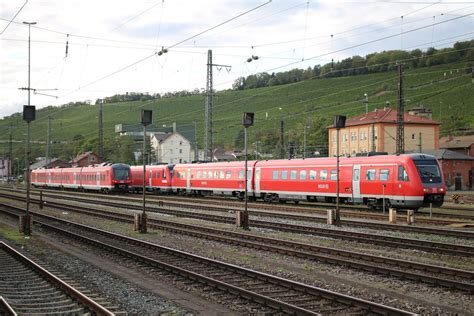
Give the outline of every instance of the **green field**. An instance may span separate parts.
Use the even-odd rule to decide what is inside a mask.
[[[392,108],[396,108],[398,79],[396,72],[380,73],[347,77],[308,80],[292,84],[237,91],[232,90],[216,92],[214,100],[214,113],[215,143],[228,149],[234,149],[235,140],[242,128],[240,123],[242,112],[247,111],[255,112],[255,126],[249,129],[249,142],[262,141],[265,152],[271,152],[276,146],[280,119],[285,120],[286,142],[293,141],[302,144],[304,123],[311,126],[308,130],[308,147],[326,147],[325,128],[336,114],[351,116],[365,112],[364,93],[369,95],[369,110],[383,108],[388,100]],[[407,109],[421,104],[433,110],[433,119],[440,121],[442,136],[457,131],[461,128],[474,130],[474,85],[470,74],[464,69],[466,62],[404,71],[404,89]],[[196,122],[198,137],[198,143],[202,145],[205,97],[200,95],[195,96],[168,98],[153,102],[141,101],[103,104],[104,133],[107,138],[114,137],[114,126],[121,123],[126,124],[139,123],[141,109],[153,109],[154,124],[189,123]],[[45,141],[47,136],[47,117],[52,115],[52,140],[57,141],[70,141],[82,135],[84,139],[81,149],[94,149],[98,131],[98,105],[77,105],[76,106],[50,107],[38,110],[36,120],[31,124],[33,141]],[[8,139],[8,125],[19,126],[13,130],[13,140],[23,140],[27,125],[21,120],[21,112],[0,120],[1,139]],[[33,144],[33,155],[44,156],[45,145]],[[54,144],[52,154],[60,155],[64,145]],[[9,144],[1,143],[0,156],[6,154]],[[25,148],[16,143],[15,150],[19,154]]]

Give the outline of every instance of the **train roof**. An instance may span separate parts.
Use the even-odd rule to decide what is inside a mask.
[[[404,163],[414,159],[418,160],[427,159],[436,159],[434,156],[422,154],[417,153],[417,154],[390,155],[386,155],[363,157],[340,157],[340,164],[361,164],[397,162]],[[336,161],[336,157],[327,157],[323,158],[292,159],[271,160],[258,161],[256,166],[277,166],[300,165],[334,165]]]

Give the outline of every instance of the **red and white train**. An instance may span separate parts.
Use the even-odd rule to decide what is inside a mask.
[[[129,190],[131,183],[131,175],[130,166],[125,164],[114,164],[110,165],[103,165],[88,167],[65,168],[45,169],[39,169],[31,171],[31,184],[36,187],[45,187],[100,191],[106,193],[116,191],[120,191],[125,192]]]
[[[439,163],[433,156],[418,154],[393,155],[345,158],[340,158],[340,177],[339,194],[341,203],[365,204],[374,207],[381,206],[385,199],[386,205],[396,208],[417,209],[427,205],[442,206],[446,192],[446,188]],[[248,161],[248,179],[247,184],[248,196],[252,199],[262,199],[269,202],[300,201],[315,201],[336,202],[336,158],[312,158],[309,159]],[[243,198],[245,189],[245,162],[238,162],[225,162],[147,166],[146,182],[147,190],[201,195],[222,194]],[[143,166],[132,167],[132,189],[141,190],[143,183]]]

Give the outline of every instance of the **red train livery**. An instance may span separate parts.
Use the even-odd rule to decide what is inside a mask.
[[[130,166],[125,164],[104,165],[89,167],[66,168],[46,169],[39,169],[31,171],[31,182],[34,187],[50,187],[75,189],[100,191],[104,192],[119,191],[128,191],[131,183],[131,175]]]
[[[341,203],[365,204],[374,207],[381,206],[384,200],[391,207],[417,209],[426,205],[442,206],[446,189],[439,164],[433,156],[418,154],[344,158],[340,158],[340,184],[339,191]],[[271,202],[298,201],[315,201],[336,202],[336,158],[313,158],[308,159],[253,161],[248,161],[248,196],[252,199],[261,199]],[[200,195],[223,194],[243,198],[245,187],[245,164],[241,162],[228,162],[147,166],[147,169],[157,167],[161,169],[162,174],[166,174],[167,182],[149,186],[150,181],[147,174],[147,189]],[[132,177],[134,178],[135,168],[132,168]],[[138,183],[141,187],[143,179]],[[135,169],[141,170],[142,166]]]
[[[153,165],[149,166],[146,166],[146,177],[145,182],[148,190],[153,191],[158,193],[163,192],[171,192],[171,179],[170,168],[166,165]],[[137,192],[142,190],[143,186],[143,166],[131,166],[131,190]]]

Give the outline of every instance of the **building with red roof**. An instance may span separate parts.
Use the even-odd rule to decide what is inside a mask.
[[[350,156],[357,153],[378,152],[386,152],[390,154],[396,153],[396,145],[397,111],[390,108],[376,109],[368,113],[353,117],[347,119],[345,127],[340,129],[340,135],[339,139],[340,147],[340,155]],[[439,123],[429,118],[404,113],[405,127],[405,151],[420,152],[439,149]],[[332,127],[328,127],[328,138],[329,156],[335,156],[337,144],[336,139],[336,128]]]

